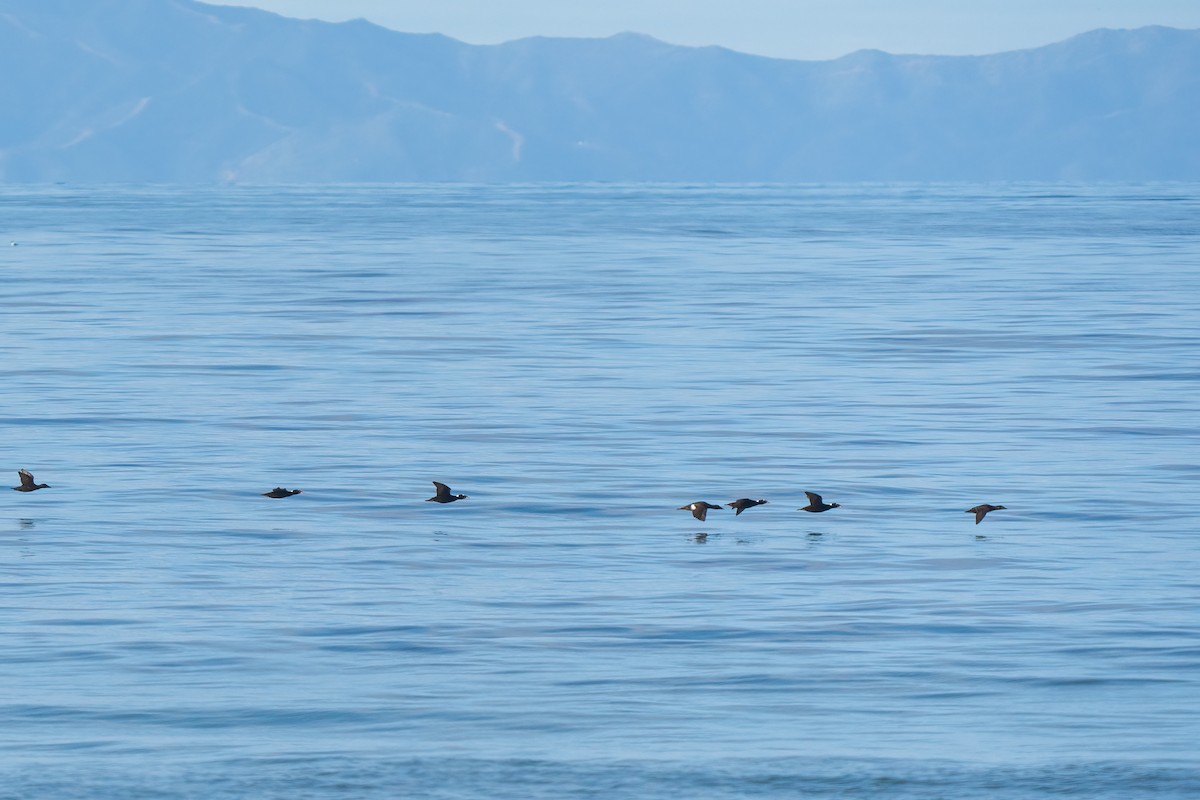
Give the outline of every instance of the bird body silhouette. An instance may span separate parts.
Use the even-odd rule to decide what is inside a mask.
[[[301,494],[302,490],[290,490],[280,487],[276,487],[268,492],[262,494],[261,496],[272,498],[281,498]]]
[[[25,469],[21,469],[17,471],[20,479],[20,486],[12,487],[14,490],[22,492],[32,492],[37,490],[51,487],[46,484],[39,484],[35,483],[33,475]]]
[[[711,504],[704,501],[697,501],[681,507],[676,510],[689,510],[692,514],[694,518],[700,521],[705,521],[708,510],[723,508],[718,504]]]
[[[453,494],[450,488],[446,485],[436,481],[432,481],[436,491],[435,496],[426,500],[426,502],[451,503],[462,499],[466,499],[468,496],[464,494]]]
[[[989,512],[999,510],[1004,510],[1005,506],[999,505],[981,504],[967,510],[963,513],[975,513],[975,524],[978,525]]]
[[[840,504],[835,503],[829,504],[824,503],[821,496],[812,492],[806,491],[805,494],[809,500],[809,505],[800,509],[807,512],[820,513],[831,509],[840,507]]]
[[[729,508],[735,509],[735,516],[739,515],[746,509],[769,502],[764,499],[755,500],[747,498],[742,498],[727,504]]]

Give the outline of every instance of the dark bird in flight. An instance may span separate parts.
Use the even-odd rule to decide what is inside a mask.
[[[697,501],[681,507],[676,510],[689,510],[696,519],[700,521],[705,521],[708,510],[715,509],[720,509],[723,507],[718,504],[712,504],[702,501]]]
[[[764,499],[755,500],[747,498],[741,498],[728,504],[728,507],[735,509],[735,516],[749,508],[769,502]]]
[[[451,503],[462,499],[466,499],[468,496],[464,494],[453,494],[449,486],[436,481],[432,482],[436,489],[436,493],[434,497],[426,499],[426,502]]]
[[[32,492],[37,490],[51,487],[46,484],[36,484],[33,475],[28,471],[24,469],[19,469],[18,473],[21,485],[16,487],[12,487],[14,490],[22,492]]]
[[[300,494],[302,490],[290,490],[280,487],[276,487],[270,491],[262,494],[262,496],[272,498],[282,498]]]
[[[1007,507],[1000,505],[981,504],[965,511],[965,513],[971,513],[975,514],[975,524],[979,524],[988,513],[997,510],[1003,510]]]
[[[34,483],[34,475],[27,469],[18,469],[17,474],[20,478],[20,486],[16,486],[12,487],[14,492],[35,492],[39,489],[46,489],[50,488],[49,483]]]
[[[805,494],[809,501],[809,505],[800,509],[809,512],[818,513],[826,511],[831,509],[841,507],[838,503],[828,504],[824,503],[821,496],[812,492],[806,491]]]

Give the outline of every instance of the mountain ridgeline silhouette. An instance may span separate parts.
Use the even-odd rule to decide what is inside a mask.
[[[170,0],[0,0],[0,93],[7,112],[0,117],[0,180],[10,182],[675,181],[1183,180],[1200,177],[1200,31],[1153,27],[1131,30],[1098,30],[1046,47],[984,56],[912,56],[863,51],[830,61],[790,61],[753,56],[715,47],[678,47],[633,33],[600,39],[531,38],[493,46],[473,46],[443,36],[403,34],[360,21],[336,24],[285,18],[261,10]]]

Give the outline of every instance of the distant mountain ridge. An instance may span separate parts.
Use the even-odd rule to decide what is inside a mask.
[[[1153,27],[1129,31],[1097,30],[1048,47],[984,56],[902,56],[867,50],[822,63],[771,59],[715,48],[682,48],[632,33],[594,40],[531,38],[494,46],[473,46],[439,35],[402,34],[361,21],[337,24],[284,18],[261,10],[172,0],[0,0],[0,180],[8,182],[678,181],[1200,180],[1200,31]]]

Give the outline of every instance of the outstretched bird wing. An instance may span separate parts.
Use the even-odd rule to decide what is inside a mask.
[[[810,504],[817,505],[822,505],[823,501],[820,495],[814,493],[809,491],[805,491],[804,493],[810,502]]]
[[[22,487],[27,488],[32,488],[35,484],[33,475],[28,471],[24,469],[19,469],[18,474]]]

